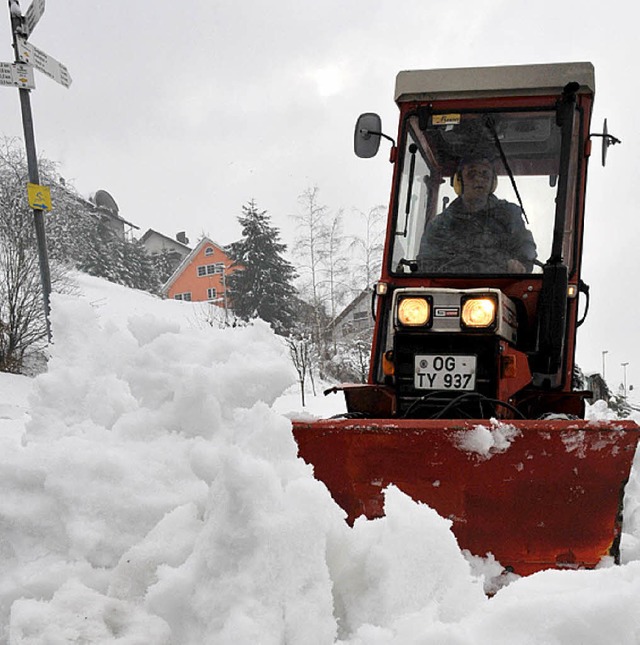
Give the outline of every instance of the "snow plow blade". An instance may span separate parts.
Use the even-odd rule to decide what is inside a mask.
[[[371,519],[383,515],[383,489],[392,483],[418,502],[426,503],[451,522],[460,547],[480,557],[490,553],[507,569],[524,576],[546,568],[592,568],[605,556],[611,555],[618,561],[623,496],[637,446],[640,429],[633,421],[535,420],[501,422],[481,420],[435,420],[341,419],[293,423],[293,431],[302,458],[314,467],[315,477],[325,483],[336,502],[347,512],[349,524],[362,514]]]

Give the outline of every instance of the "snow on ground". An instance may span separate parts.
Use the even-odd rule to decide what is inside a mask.
[[[0,639],[13,645],[78,643],[179,645],[277,643],[362,645],[427,643],[450,644],[628,644],[640,642],[640,547],[640,487],[635,474],[628,488],[625,565],[589,571],[548,571],[514,581],[489,600],[483,593],[483,581],[460,551],[447,521],[392,487],[387,492],[385,518],[374,521],[358,520],[352,528],[308,465],[298,459],[287,416],[299,409],[294,373],[280,342],[264,324],[226,330],[207,323],[201,310],[189,303],[167,301],[78,274],[78,295],[54,295],[52,318],[54,338],[48,372],[34,379],[0,373]],[[341,410],[339,398],[313,397],[307,412],[324,416]],[[594,406],[592,417],[603,418],[608,411]]]

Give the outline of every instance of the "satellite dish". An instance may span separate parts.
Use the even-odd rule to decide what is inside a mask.
[[[114,214],[118,214],[119,210],[118,206],[111,194],[104,190],[99,190],[95,193],[94,200],[96,206],[104,208],[114,213]]]

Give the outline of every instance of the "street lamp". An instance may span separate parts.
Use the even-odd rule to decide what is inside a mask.
[[[228,325],[228,304],[227,289],[226,278],[227,272],[227,268],[223,263],[222,270],[222,275],[223,297],[223,301],[225,321],[225,325]]]
[[[605,379],[605,357],[608,352],[608,350],[602,350],[602,374],[603,382]]]
[[[624,396],[626,400],[627,394],[627,371],[626,369],[629,363],[630,362],[624,362],[620,364],[623,368],[623,376],[624,392]]]

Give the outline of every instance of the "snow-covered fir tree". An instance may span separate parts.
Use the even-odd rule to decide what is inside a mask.
[[[236,270],[229,273],[227,280],[227,289],[232,309],[238,318],[247,321],[257,317],[271,324],[276,333],[283,335],[288,333],[296,319],[296,290],[292,283],[296,276],[295,268],[283,256],[287,248],[280,240],[279,230],[271,225],[271,218],[266,211],[260,211],[253,199],[247,205],[242,206],[243,214],[237,218],[242,227],[242,238],[229,246],[228,251],[233,259]]]
[[[172,275],[178,263],[175,258],[174,252],[170,251],[163,247],[160,251],[151,255],[151,260],[153,264],[153,269],[157,277],[160,284],[164,284]]]

